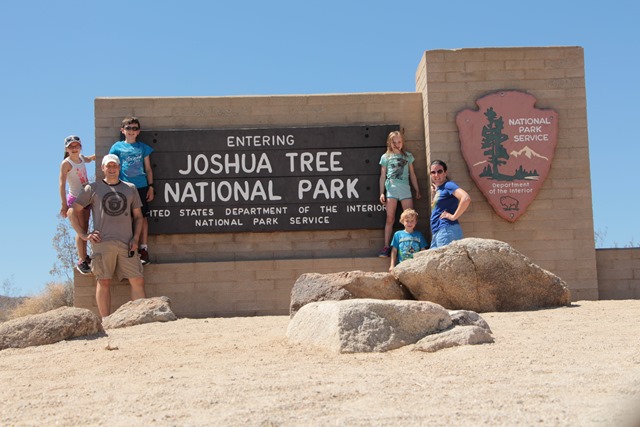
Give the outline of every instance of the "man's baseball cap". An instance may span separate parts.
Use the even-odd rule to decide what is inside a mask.
[[[102,166],[104,166],[111,162],[115,162],[119,167],[120,165],[120,161],[118,157],[114,154],[108,154],[104,156],[102,160]]]
[[[65,144],[65,148],[69,147],[73,142],[77,142],[81,144],[81,141],[79,136],[73,135],[69,135],[71,136],[66,137],[64,141]]]

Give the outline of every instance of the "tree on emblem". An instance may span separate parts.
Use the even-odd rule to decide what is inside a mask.
[[[501,115],[499,118],[491,106],[484,114],[488,120],[488,124],[483,127],[482,132],[482,144],[483,154],[488,157],[490,164],[486,166],[479,177],[490,177],[494,179],[500,180],[502,176],[499,172],[498,167],[507,163],[509,155],[502,144],[509,139],[508,135],[502,133],[504,126],[504,122]]]

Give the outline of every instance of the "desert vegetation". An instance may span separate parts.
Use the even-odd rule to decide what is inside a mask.
[[[44,289],[39,294],[32,296],[18,296],[13,277],[5,278],[0,285],[0,323],[9,320],[28,315],[38,314],[64,306],[73,306],[73,269],[75,265],[76,251],[74,239],[75,235],[67,220],[60,218],[52,242],[54,248],[56,252],[56,259],[50,271],[51,276],[58,280],[47,283]]]
[[[0,322],[2,322],[24,316],[42,313],[64,306],[73,306],[73,287],[71,283],[61,283],[49,282],[41,293],[35,296],[27,297],[0,296]]]

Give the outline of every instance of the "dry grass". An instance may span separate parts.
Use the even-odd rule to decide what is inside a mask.
[[[0,323],[10,319],[10,315],[14,308],[23,302],[27,297],[13,297],[0,295]]]
[[[26,298],[19,304],[15,307],[9,310],[2,320],[9,320],[24,316],[37,314],[46,312],[60,307],[73,305],[73,289],[71,285],[56,283],[49,283],[41,294],[32,297]]]

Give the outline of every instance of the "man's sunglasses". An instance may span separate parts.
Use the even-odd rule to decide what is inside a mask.
[[[140,128],[137,126],[124,126],[124,129],[127,130],[138,131]]]

